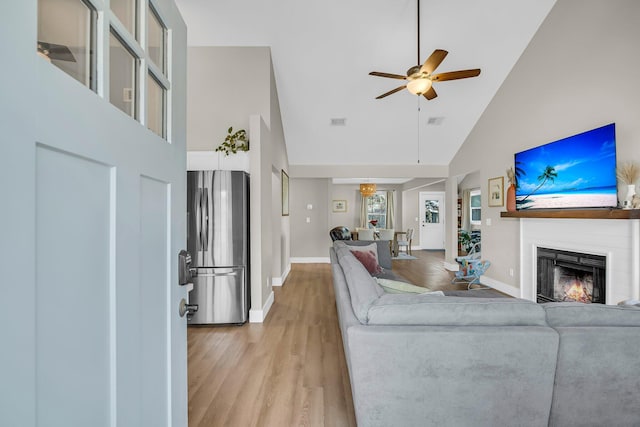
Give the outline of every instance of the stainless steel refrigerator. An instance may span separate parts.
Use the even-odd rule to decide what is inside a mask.
[[[188,316],[188,324],[241,324],[247,322],[250,302],[249,247],[249,175],[241,171],[207,171],[187,171],[187,249],[192,257],[193,290],[189,293],[189,304],[198,304],[198,311]]]

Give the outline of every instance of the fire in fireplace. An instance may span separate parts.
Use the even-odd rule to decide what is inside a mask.
[[[546,248],[537,248],[537,298],[538,302],[560,301],[558,302],[573,301],[587,303],[605,303],[606,267],[606,257],[597,255],[564,251]]]

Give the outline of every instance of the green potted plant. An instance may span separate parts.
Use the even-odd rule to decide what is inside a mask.
[[[233,132],[233,127],[228,127],[228,133],[223,142],[214,150],[217,152],[224,152],[227,156],[233,153],[234,154],[240,151],[249,151],[249,141],[247,137],[246,131],[242,129]]]

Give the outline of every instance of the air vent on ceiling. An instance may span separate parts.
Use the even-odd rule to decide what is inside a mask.
[[[444,117],[429,117],[427,121],[427,124],[430,125],[440,125],[443,123],[444,119]]]
[[[332,118],[330,122],[331,126],[345,126],[346,124],[346,118]]]

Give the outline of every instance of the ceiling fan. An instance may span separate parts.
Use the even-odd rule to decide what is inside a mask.
[[[398,87],[390,91],[376,97],[376,99],[380,99],[395,93],[406,88],[410,93],[424,96],[428,101],[438,96],[432,86],[433,82],[461,79],[479,76],[481,69],[473,69],[463,70],[433,74],[434,70],[439,66],[449,52],[437,48],[426,60],[422,66],[418,65],[412,67],[407,70],[406,76],[402,75],[374,71],[369,73],[369,75],[403,80],[408,80],[407,84]],[[417,40],[418,64],[420,64],[420,0],[417,0]]]

